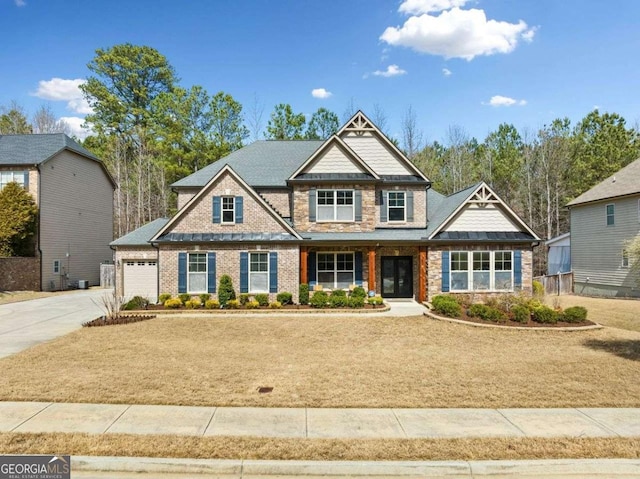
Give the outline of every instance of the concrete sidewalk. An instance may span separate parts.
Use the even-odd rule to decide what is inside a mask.
[[[171,434],[193,436],[251,436],[281,438],[423,438],[541,437],[623,437],[640,436],[640,408],[614,409],[605,408],[527,409],[347,409],[203,407],[54,403],[38,402],[0,402],[0,432],[72,432],[96,434],[113,433],[138,434]]]

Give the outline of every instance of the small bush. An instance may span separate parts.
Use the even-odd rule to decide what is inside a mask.
[[[345,291],[341,289],[336,289],[331,292],[331,296],[340,297],[346,297],[347,295],[346,291]]]
[[[248,303],[250,298],[250,294],[246,293],[242,293],[239,295],[239,299],[240,305],[244,306]]]
[[[238,309],[240,306],[239,300],[235,299],[229,299],[226,304],[226,308],[231,309]]]
[[[211,297],[212,296],[208,293],[203,293],[198,296],[201,304],[205,304]]]
[[[215,300],[209,300],[205,302],[205,308],[208,309],[218,309],[220,308],[220,304],[219,301]]]
[[[562,320],[569,323],[578,323],[586,321],[587,317],[587,309],[583,307],[579,306],[573,306],[575,307],[570,307],[564,310],[562,314]]]
[[[328,302],[329,298],[326,292],[322,291],[315,291],[313,295],[310,300],[310,305],[315,308],[322,308],[326,307]]]
[[[235,300],[237,296],[233,287],[232,280],[230,276],[225,274],[221,276],[218,289],[218,299],[220,303],[224,307],[231,300]]]
[[[146,309],[149,304],[150,303],[148,299],[140,296],[134,296],[131,300],[126,303],[123,307],[124,310]]]
[[[164,302],[164,307],[170,309],[177,309],[181,307],[183,303],[180,299],[176,298],[170,298]]]
[[[368,304],[369,304],[374,307],[379,306],[383,304],[383,298],[380,296],[375,296],[371,297],[368,297],[367,300]]]
[[[519,295],[507,293],[508,294],[503,294],[498,297],[498,309],[508,313],[512,311],[513,307],[517,305],[521,304],[521,299]]]
[[[432,303],[433,308],[437,313],[442,314],[449,317],[456,317],[460,316],[462,311],[460,306],[454,297],[446,295],[438,295],[433,298]]]
[[[547,306],[543,305],[533,310],[532,315],[532,319],[538,323],[549,324],[553,324],[557,323],[559,314],[554,310]]]
[[[199,298],[194,298],[184,303],[187,309],[196,309],[200,308],[202,304]]]
[[[332,292],[331,296],[329,298],[329,304],[331,308],[343,308],[347,307],[349,303],[349,299],[346,295],[336,294],[339,291],[345,294],[345,292],[341,290],[337,290]]]
[[[526,306],[532,313],[537,309],[543,306],[541,302],[539,300],[535,299],[530,299],[526,304]]]
[[[158,298],[158,302],[159,304],[163,304],[169,299],[171,299],[172,295],[169,293],[161,293]]]
[[[184,304],[188,301],[191,300],[191,295],[187,293],[183,293],[178,295],[179,300]]]
[[[260,305],[258,302],[258,301],[253,300],[246,302],[246,308],[249,309],[259,309]]]
[[[352,298],[365,298],[367,297],[367,293],[364,288],[360,286],[357,286],[351,291],[350,296]]]
[[[513,321],[520,323],[528,323],[532,314],[526,306],[516,305],[512,307],[511,311],[513,314]]]
[[[363,308],[365,303],[365,297],[357,296],[352,296],[348,298],[348,307],[353,308]]]
[[[498,298],[494,296],[488,296],[490,297],[485,297],[483,301],[484,305],[488,306],[492,308],[499,308],[500,302]]]
[[[292,297],[293,297],[292,293],[286,292],[280,292],[282,293],[278,293],[276,297],[277,301],[278,302],[282,305],[292,304]]]
[[[255,294],[254,298],[259,304],[261,306],[268,306],[269,304],[269,295],[265,293]]]
[[[461,306],[466,306],[470,305],[474,303],[474,294],[462,293],[463,294],[458,293],[454,295],[449,296],[454,300]]]
[[[282,307],[282,303],[278,301],[274,301],[274,302],[269,303],[269,308],[272,309],[281,309]]]
[[[301,305],[305,305],[309,304],[309,285],[305,283],[301,283],[299,287],[299,302]]]
[[[468,313],[470,317],[477,317],[483,320],[495,322],[501,322],[506,320],[506,317],[504,313],[498,309],[484,304],[474,304],[469,307]]]
[[[544,285],[540,281],[534,280],[532,283],[533,292],[533,296],[538,299],[543,297],[545,294],[545,290]]]

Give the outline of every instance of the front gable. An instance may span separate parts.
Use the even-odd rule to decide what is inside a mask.
[[[150,240],[154,242],[166,238],[193,238],[200,234],[202,238],[235,238],[241,235],[245,238],[258,237],[268,234],[300,239],[297,233],[248,185],[227,164],[194,197],[185,204],[167,224]]]

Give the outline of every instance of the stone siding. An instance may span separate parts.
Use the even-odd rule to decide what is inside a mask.
[[[40,291],[40,259],[37,257],[4,257],[0,259],[0,291]]]

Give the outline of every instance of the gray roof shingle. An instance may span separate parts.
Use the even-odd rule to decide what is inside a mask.
[[[640,159],[637,159],[611,176],[568,203],[567,206],[572,206],[605,199],[636,194],[640,194]]]
[[[239,233],[168,233],[158,238],[157,243],[181,243],[222,242],[271,241],[277,242],[280,241],[297,241],[296,237],[288,233],[281,233],[241,232]]]
[[[117,239],[110,243],[110,246],[150,246],[149,241],[155,235],[166,225],[169,220],[168,218],[159,218],[146,224],[135,230]]]
[[[96,161],[100,161],[97,157],[66,135],[62,133],[55,134],[10,135],[0,135],[0,165],[37,165],[47,160],[60,151],[66,149],[70,150]]]
[[[172,184],[171,187],[203,187],[224,165],[229,164],[248,184],[254,187],[287,187],[287,180],[313,153],[324,142],[312,140],[301,141],[283,140],[260,140],[233,152],[227,156],[184,178]]]
[[[442,224],[471,194],[480,184],[480,182],[451,195],[445,196],[431,189],[427,190],[427,208],[428,206],[427,217],[429,220],[427,231],[427,237],[431,236]]]

